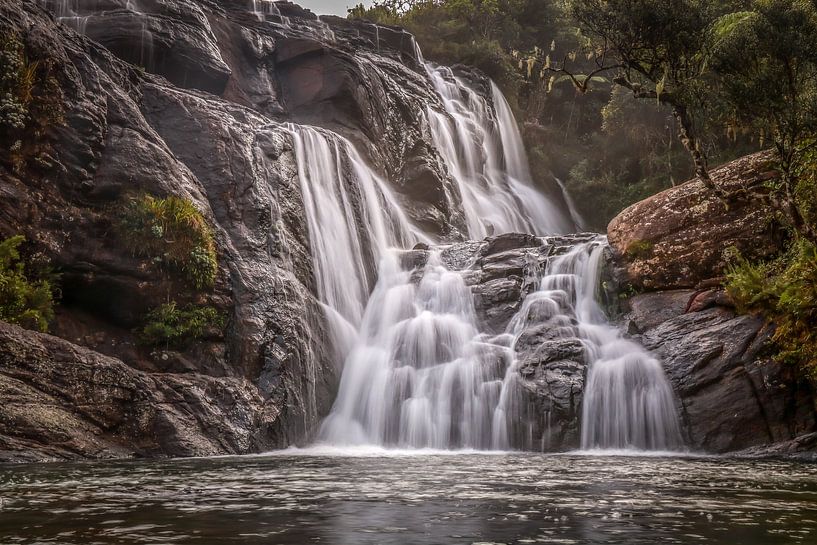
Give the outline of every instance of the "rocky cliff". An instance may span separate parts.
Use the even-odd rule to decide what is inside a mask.
[[[738,254],[753,260],[773,256],[781,249],[781,228],[770,210],[751,202],[737,199],[725,205],[695,179],[630,206],[610,223],[608,232],[623,298],[622,326],[660,357],[677,396],[688,445],[691,449],[713,452],[731,452],[771,445],[762,450],[765,454],[802,452],[813,457],[817,427],[817,407],[813,383],[798,375],[797,370],[775,362],[770,344],[771,329],[759,316],[739,315],[721,285],[725,267]],[[731,192],[763,183],[775,175],[768,153],[758,153],[730,163],[712,171],[713,180]]]
[[[304,438],[332,401],[338,378],[314,284],[311,257],[288,122],[317,124],[346,135],[391,182],[412,218],[427,231],[457,238],[461,223],[457,194],[426,134],[428,129],[416,112],[437,100],[419,63],[413,38],[401,30],[317,16],[290,3],[267,4],[266,13],[253,12],[253,2],[176,0],[43,2],[12,0],[0,5],[0,35],[21,39],[27,56],[50,68],[57,89],[50,98],[61,111],[60,119],[36,135],[36,149],[21,161],[4,155],[0,172],[0,235],[25,234],[28,254],[41,256],[60,275],[61,301],[51,332],[65,341],[5,327],[1,334],[5,339],[0,450],[11,452],[25,448],[33,458],[122,455],[193,455],[251,451],[287,445]],[[190,200],[214,227],[219,265],[214,289],[195,294],[125,248],[116,232],[116,215],[127,195],[176,195]],[[228,316],[226,329],[181,350],[141,347],[133,333],[150,310],[174,295],[179,301],[211,305]],[[60,405],[65,430],[43,431],[48,419],[38,407]],[[237,414],[220,425],[210,417],[227,406]],[[97,438],[92,441],[78,440],[79,431]]]

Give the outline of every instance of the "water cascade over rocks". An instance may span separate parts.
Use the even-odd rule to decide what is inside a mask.
[[[337,344],[344,345],[354,338],[361,322],[370,291],[376,280],[376,271],[372,267],[392,248],[404,248],[417,241],[430,241],[411,225],[385,181],[371,170],[348,140],[330,131],[304,125],[286,124],[292,138],[306,216],[319,299],[323,305]]]
[[[565,214],[533,187],[527,159],[516,121],[504,96],[494,83],[490,82],[491,103],[471,88],[449,68],[426,64],[426,69],[433,86],[442,99],[445,111],[441,112],[429,107],[427,113],[434,145],[439,150],[462,197],[462,205],[466,218],[469,238],[480,239],[488,235],[511,232],[556,233],[573,231],[575,227]]]
[[[463,254],[462,245],[445,245],[406,252],[415,243],[432,241],[410,223],[385,181],[372,171],[350,142],[326,130],[290,124],[309,229],[317,289],[340,353],[346,355],[338,395],[330,415],[322,423],[318,440],[335,445],[378,445],[407,448],[548,449],[551,445],[549,428],[535,425],[537,416],[524,398],[516,343],[532,326],[550,329],[550,342],[575,347],[589,368],[582,415],[581,447],[586,448],[672,449],[682,446],[673,397],[659,362],[608,324],[595,296],[604,241],[601,237],[577,244],[565,254],[536,261],[529,270],[535,287],[502,333],[483,331],[469,280],[480,251]],[[469,238],[480,239],[496,233],[529,232],[546,235],[572,230],[572,221],[532,187],[524,150],[513,115],[498,89],[491,83],[493,105],[446,69],[427,66],[428,74],[445,107],[445,112],[426,111],[434,140],[460,192]],[[476,249],[481,243],[464,243],[466,248]]]

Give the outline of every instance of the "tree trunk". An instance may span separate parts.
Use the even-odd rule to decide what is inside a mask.
[[[696,177],[722,201],[726,201],[727,192],[722,188],[714,183],[710,176],[705,158],[698,147],[691,120],[686,107],[678,105],[673,105],[673,114],[679,126],[679,136],[682,143],[690,155],[694,164]]]

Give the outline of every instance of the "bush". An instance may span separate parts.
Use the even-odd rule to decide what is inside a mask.
[[[139,337],[143,344],[150,346],[164,346],[170,348],[183,349],[193,341],[201,339],[211,330],[215,329],[220,330],[224,328],[226,320],[214,307],[189,305],[183,308],[179,308],[176,302],[170,302],[153,309],[146,317],[146,324],[139,332]]]
[[[727,270],[726,288],[740,311],[761,314],[776,325],[773,340],[779,350],[777,358],[781,361],[798,365],[813,377],[817,375],[817,277],[817,249],[807,241],[801,240],[794,243],[785,254],[773,262],[765,263],[752,263],[742,260]]]
[[[43,332],[47,331],[49,322],[54,318],[53,303],[53,290],[49,281],[45,280],[32,281],[27,277],[18,249],[25,239],[19,235],[3,240],[0,244],[0,319],[27,328]]]
[[[163,268],[179,274],[196,289],[211,287],[214,283],[217,271],[217,257],[213,233],[205,218],[189,200],[174,196],[159,198],[149,195],[139,195],[128,199],[121,216],[119,228],[121,237],[128,249],[136,255],[153,259],[156,264]]]

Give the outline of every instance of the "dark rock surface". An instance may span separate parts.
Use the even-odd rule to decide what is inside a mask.
[[[760,318],[737,315],[733,309],[715,304],[722,297],[716,289],[701,292],[679,290],[638,295],[629,300],[628,330],[644,333],[637,338],[660,358],[678,399],[680,415],[688,447],[697,451],[723,453],[794,441],[800,436],[817,432],[817,407],[814,390],[807,380],[798,379],[794,369],[773,361],[768,352],[769,331]],[[708,299],[712,304],[693,307],[691,303]]]
[[[147,373],[136,370],[120,361],[50,335],[34,333],[0,321],[0,397],[3,403],[0,412],[0,460],[33,461],[84,458],[179,456],[203,456],[234,452],[247,452],[271,447],[266,427],[274,425],[278,416],[275,408],[266,404],[255,385],[243,378],[213,377],[194,373],[182,374]]]
[[[735,200],[726,206],[698,180],[691,180],[632,205],[612,220],[608,227],[608,238],[628,282],[637,290],[666,290],[696,287],[701,282],[721,276],[728,261],[737,252],[748,259],[757,259],[774,255],[780,246],[781,233],[770,209],[746,200]],[[711,171],[712,180],[730,192],[746,187],[759,186],[775,175],[770,163],[772,154],[765,152],[741,158]]]

